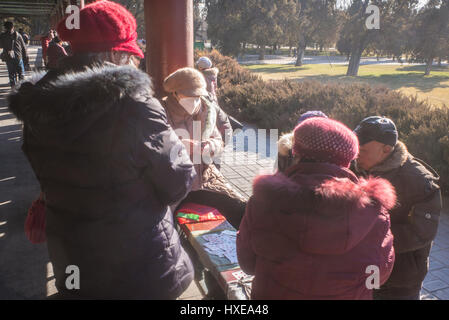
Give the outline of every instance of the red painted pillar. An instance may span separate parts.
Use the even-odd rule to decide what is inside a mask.
[[[193,33],[193,0],[145,0],[144,5],[146,29],[146,60],[148,73],[152,76],[155,92],[157,97],[163,97],[164,93],[162,87],[163,79],[171,73],[180,68],[185,67],[193,67],[194,59],[193,44],[194,40]]]

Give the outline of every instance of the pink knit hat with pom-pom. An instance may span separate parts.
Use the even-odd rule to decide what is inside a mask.
[[[339,166],[348,168],[352,160],[357,157],[359,149],[357,136],[347,127],[343,124],[335,120],[315,117],[306,120],[297,126],[294,130],[294,137],[293,154],[300,156],[300,158],[319,162],[326,162],[335,164]]]

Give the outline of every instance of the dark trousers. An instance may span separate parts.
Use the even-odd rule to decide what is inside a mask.
[[[428,271],[429,257],[431,245],[416,250],[404,253],[396,254],[395,262],[392,273],[386,283],[378,290],[373,290],[373,298],[376,300],[419,300],[423,281]]]
[[[420,300],[421,285],[413,287],[405,288],[397,288],[397,290],[390,288],[386,290],[381,288],[380,290],[373,290],[373,299],[376,300]]]
[[[24,75],[25,73],[23,61],[21,58],[20,60],[14,59],[8,59],[6,62],[9,78],[10,83],[11,87],[15,86],[18,82],[24,79]]]

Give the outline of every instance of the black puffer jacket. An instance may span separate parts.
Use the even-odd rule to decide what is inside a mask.
[[[177,297],[187,288],[193,278],[193,268],[190,260],[181,246],[168,205],[179,202],[189,191],[195,172],[185,148],[167,122],[165,111],[157,100],[152,97],[151,81],[146,74],[131,67],[107,64],[94,68],[88,68],[81,72],[54,75],[50,73],[37,83],[33,81],[22,84],[18,92],[10,96],[10,109],[24,124],[24,139],[23,148],[46,196],[47,206],[47,239],[50,258],[53,265],[58,290],[65,290],[66,266],[77,265],[80,271],[80,290],[69,292],[83,298],[168,299]]]

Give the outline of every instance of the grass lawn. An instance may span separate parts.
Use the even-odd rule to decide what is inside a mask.
[[[384,85],[392,89],[400,91],[408,95],[417,95],[419,99],[428,99],[434,106],[441,106],[445,105],[449,107],[449,67],[445,66],[440,68],[433,66],[430,76],[424,76],[424,66],[376,65],[369,65],[359,66],[359,77],[346,77],[347,65],[341,65],[315,64],[305,65],[301,67],[296,67],[293,65],[264,65],[256,65],[244,66],[253,72],[258,73],[265,80],[280,80],[284,79],[301,80],[307,79],[325,82],[335,81],[340,82],[344,81],[349,82],[367,82],[373,85]]]

